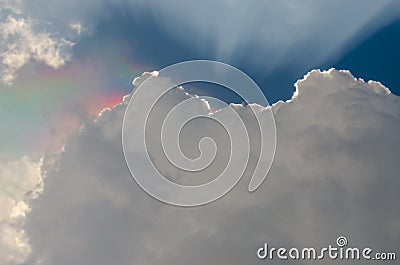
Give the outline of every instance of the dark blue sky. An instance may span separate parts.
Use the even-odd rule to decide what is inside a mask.
[[[360,77],[367,80],[374,80],[379,81],[389,88],[395,94],[400,95],[400,18],[397,18],[396,20],[390,23],[368,38],[359,44],[357,45],[331,65],[332,66],[339,69],[349,69],[356,77]],[[324,67],[328,67],[326,64]]]
[[[230,58],[226,60],[216,57],[212,42],[205,42],[200,45],[192,46],[173,37],[158,23],[156,18],[148,14],[132,14],[128,8],[111,10],[108,19],[103,19],[95,26],[93,34],[80,41],[75,48],[75,55],[81,58],[88,54],[95,44],[106,48],[111,39],[122,43],[126,49],[131,50],[132,58],[137,64],[145,66],[143,70],[158,70],[171,64],[187,60],[201,59],[218,60],[228,63],[240,69],[253,78],[262,89],[270,103],[291,98],[294,88],[294,83],[310,70],[315,68],[328,69],[332,67],[339,69],[349,69],[355,76],[368,80],[378,80],[391,89],[393,93],[400,94],[400,79],[399,75],[400,53],[398,47],[400,47],[400,18],[389,21],[377,31],[371,27],[374,32],[369,32],[368,26],[359,36],[355,36],[345,48],[345,52],[319,65],[311,65],[288,60],[269,71],[264,71],[264,65],[260,64],[260,60],[254,61],[252,56],[247,56],[247,52],[253,50],[251,46],[243,48],[237,52]],[[240,102],[241,100],[221,89],[202,85],[198,93],[216,96],[230,102]],[[123,86],[127,87],[128,92],[130,88],[130,80],[120,80]],[[121,76],[125,76],[130,73],[122,73]],[[193,38],[189,34],[187,38]]]

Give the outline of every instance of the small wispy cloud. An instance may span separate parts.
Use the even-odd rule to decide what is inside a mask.
[[[70,58],[70,49],[74,43],[70,40],[63,37],[57,37],[55,33],[51,33],[42,28],[37,27],[41,22],[33,18],[25,17],[19,9],[19,1],[7,1],[5,5],[0,7],[3,14],[8,13],[0,23],[0,31],[1,35],[0,42],[1,46],[0,51],[0,57],[1,61],[0,65],[1,77],[2,82],[6,84],[11,84],[16,77],[18,72],[23,66],[32,61],[39,62],[54,68],[58,68],[64,65]],[[74,30],[80,33],[82,29],[81,24],[74,24]]]

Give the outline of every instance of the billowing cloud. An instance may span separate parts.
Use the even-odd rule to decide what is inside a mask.
[[[73,264],[184,264],[258,264],[256,250],[266,242],[275,246],[300,247],[310,246],[323,247],[333,244],[339,235],[346,235],[351,246],[370,247],[378,251],[397,251],[393,248],[399,245],[400,216],[398,210],[399,193],[398,154],[400,147],[400,99],[379,83],[354,78],[348,71],[332,70],[324,71],[314,70],[296,83],[297,90],[290,102],[277,102],[272,107],[275,114],[278,139],[275,159],[267,180],[255,193],[247,192],[249,176],[245,175],[238,186],[222,199],[203,207],[183,208],[168,206],[147,195],[132,179],[124,161],[121,143],[122,120],[128,99],[112,109],[104,110],[95,122],[88,124],[68,142],[55,167],[47,171],[43,192],[39,198],[33,201],[32,210],[27,217],[26,226],[32,253],[26,264],[62,265]],[[190,96],[179,88],[166,97],[165,107]],[[218,140],[223,136],[220,131],[194,124],[191,132],[211,131]],[[182,135],[185,141],[194,141],[193,146],[197,146],[197,134]],[[162,153],[152,153],[155,162],[163,165]],[[237,111],[245,118],[248,108],[236,105]],[[176,172],[162,166],[167,176],[174,177]],[[198,107],[208,107],[200,99]],[[320,264],[330,264],[328,259]],[[274,259],[271,264],[280,263]]]
[[[0,213],[0,264],[20,264],[25,261],[30,254],[31,250],[28,240],[23,227],[24,221],[26,214],[29,210],[29,206],[27,205],[27,201],[36,197],[41,190],[42,179],[40,170],[41,164],[33,161],[26,156],[16,161],[0,162],[0,183],[1,187],[0,194],[0,202],[1,206]]]

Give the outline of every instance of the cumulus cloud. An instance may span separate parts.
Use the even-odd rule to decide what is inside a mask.
[[[398,159],[400,122],[400,99],[379,83],[354,78],[348,71],[331,70],[322,72],[316,69],[296,83],[297,92],[289,102],[277,102],[271,107],[275,114],[278,137],[276,157],[266,182],[254,194],[247,191],[249,177],[246,173],[239,185],[223,198],[206,206],[194,208],[183,208],[168,206],[148,196],[132,179],[124,161],[121,143],[121,131],[123,115],[129,96],[120,105],[102,112],[96,121],[87,125],[69,141],[55,168],[47,172],[43,193],[33,203],[25,224],[32,252],[26,264],[100,264],[191,264],[200,262],[204,264],[258,264],[256,251],[265,241],[276,246],[299,247],[311,246],[322,247],[333,244],[339,235],[346,235],[351,246],[368,246],[378,250],[397,251],[393,247],[399,245],[400,216],[398,211],[399,191]],[[198,132],[210,131],[216,139],[223,138],[223,132],[196,122],[184,141],[197,142]],[[166,97],[163,108],[191,96],[179,88]],[[249,108],[236,105],[237,110],[243,118]],[[161,153],[153,152],[153,158],[163,164]],[[173,177],[176,172],[166,170],[167,175]],[[251,118],[246,122],[251,126]],[[320,264],[329,264],[328,260]]]
[[[0,162],[0,183],[1,187],[0,194],[0,203],[2,206],[0,209],[0,250],[0,264],[21,264],[27,259],[30,253],[31,249],[23,226],[26,214],[30,209],[27,203],[30,199],[35,198],[41,190],[42,179],[40,170],[41,164],[33,161],[27,157],[23,157],[16,161]]]

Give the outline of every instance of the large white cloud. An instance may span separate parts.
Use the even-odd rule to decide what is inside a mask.
[[[146,195],[132,179],[124,161],[121,143],[121,131],[123,115],[128,99],[111,110],[105,110],[95,122],[86,125],[81,132],[69,141],[56,166],[47,172],[43,194],[34,201],[26,222],[26,230],[33,253],[25,264],[97,264],[259,264],[255,252],[265,242],[278,246],[310,246],[323,247],[334,243],[338,235],[346,235],[351,246],[369,246],[378,251],[395,251],[399,243],[400,216],[398,210],[399,193],[398,154],[400,147],[400,100],[381,84],[356,79],[347,71],[330,70],[325,72],[314,70],[296,83],[297,91],[290,101],[277,103],[272,107],[275,114],[278,137],[276,156],[268,178],[259,190],[253,193],[247,191],[249,176],[245,176],[233,191],[221,199],[206,206],[188,209],[168,206]],[[169,97],[170,103],[189,96],[177,89]],[[235,106],[243,117],[249,108]],[[158,158],[161,153],[152,153],[156,162],[163,163]],[[197,135],[190,135],[185,140],[196,139]],[[167,170],[167,174],[172,177],[176,172]],[[194,125],[194,131],[205,131],[204,126],[201,130]],[[330,264],[328,260],[321,264]]]

